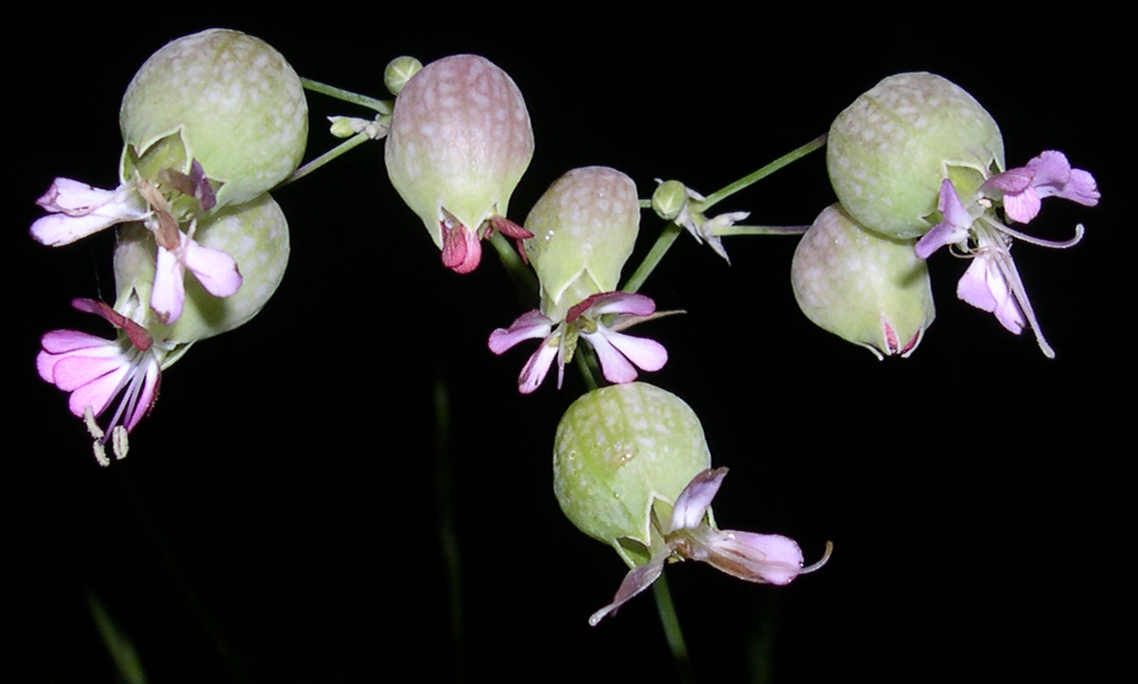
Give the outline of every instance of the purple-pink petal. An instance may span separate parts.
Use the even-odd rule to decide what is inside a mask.
[[[951,181],[943,179],[938,202],[938,208],[944,220],[935,226],[918,241],[915,247],[915,253],[918,258],[926,259],[937,250],[946,245],[959,243],[967,240],[972,222],[972,218],[961,202]]]
[[[634,597],[650,587],[659,577],[662,572],[666,556],[661,556],[644,565],[634,568],[627,573],[611,603],[594,613],[589,619],[589,624],[594,627],[605,617],[618,609]]]
[[[552,331],[553,321],[536,309],[527,312],[518,318],[507,328],[499,328],[493,331],[489,338],[488,346],[494,354],[499,355],[521,342],[530,339],[548,337]]]
[[[643,294],[618,292],[597,294],[590,298],[591,303],[587,310],[591,316],[599,316],[612,313],[642,316],[649,315],[655,312],[656,308],[655,301]]]
[[[981,253],[974,258],[972,263],[958,282],[957,293],[960,299],[982,310],[994,313],[1001,325],[1014,334],[1020,334],[1025,324],[1023,314],[997,264],[993,262],[993,257]]]
[[[72,390],[69,399],[69,409],[74,416],[83,417],[86,408],[90,406],[94,415],[100,415],[108,406],[122,387],[123,382],[131,368],[130,360],[120,357],[118,366],[114,371],[95,378],[89,382]]]
[[[803,556],[800,548],[794,540],[780,535],[762,534],[732,530],[720,531],[705,528],[702,532],[703,541],[702,548],[708,555],[704,558],[697,558],[728,574],[747,581],[780,585],[788,584],[802,572]]]
[[[723,467],[715,469],[707,469],[697,474],[676,499],[673,506],[673,512],[669,532],[686,528],[697,528],[702,522],[707,510],[717,493],[729,469]]]

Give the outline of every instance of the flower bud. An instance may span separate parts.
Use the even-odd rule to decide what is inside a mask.
[[[253,318],[264,306],[280,284],[288,261],[290,247],[287,221],[279,205],[266,193],[251,202],[224,207],[197,224],[193,239],[203,247],[225,252],[235,260],[243,278],[242,286],[232,295],[222,298],[211,295],[193,278],[186,279],[183,316],[169,326],[156,323],[147,326],[154,335],[168,342],[194,342],[237,328]],[[141,302],[149,302],[155,273],[156,246],[151,232],[138,223],[124,225],[120,231],[114,258],[115,274],[120,300],[133,289]]]
[[[536,203],[525,220],[525,227],[535,236],[525,242],[527,256],[538,274],[542,296],[542,312],[552,320],[562,320],[570,307],[594,294],[616,290],[624,263],[631,254],[638,233],[640,213],[636,187],[630,177],[614,169],[595,166],[571,170],[555,181]]]
[[[384,71],[384,85],[392,95],[398,96],[407,82],[423,68],[422,63],[416,58],[409,56],[401,56],[390,61]]]
[[[169,169],[189,174],[192,162],[196,159],[215,188],[217,205],[238,204],[251,200],[279,184],[296,168],[304,154],[307,135],[307,105],[299,77],[278,51],[260,39],[233,30],[211,29],[172,41],[153,54],[137,72],[126,90],[120,113],[120,125],[125,145],[119,174],[125,183],[137,173],[148,181],[159,180],[158,172]]]
[[[650,544],[652,508],[657,501],[667,503],[667,509],[656,514],[670,521],[672,503],[696,475],[710,466],[710,456],[700,421],[690,407],[675,395],[650,385],[637,382],[596,389],[575,401],[565,413],[556,431],[554,451],[554,490],[564,514],[583,532],[614,547],[631,566],[647,562],[646,549]]]
[[[447,57],[428,64],[415,74],[400,92],[394,104],[390,129],[385,145],[386,166],[391,183],[410,208],[418,215],[438,248],[444,248],[444,229],[467,235],[478,232],[489,218],[507,215],[510,196],[528,166],[533,153],[534,141],[530,120],[522,94],[512,79],[500,68],[481,56],[467,54]],[[478,249],[476,239],[471,248]]]
[[[915,255],[913,241],[890,239],[865,229],[852,219],[839,204],[824,209],[798,244],[792,263],[792,284],[797,301],[804,314],[817,325],[849,341],[867,348],[879,358],[897,354],[907,357],[918,345],[925,329],[933,322],[935,312],[926,262]]]
[[[685,185],[679,181],[671,180],[660,184],[655,191],[651,199],[653,209],[660,218],[670,221],[676,218],[681,212],[688,200],[688,191]]]
[[[986,110],[966,91],[941,76],[921,72],[891,75],[860,96],[834,120],[827,140],[827,165],[834,191],[849,214],[864,226],[889,237],[905,239],[922,236],[940,220],[936,212],[941,183],[947,176],[963,196],[972,194],[992,171],[1002,171],[1005,167],[1003,143],[998,126]]]

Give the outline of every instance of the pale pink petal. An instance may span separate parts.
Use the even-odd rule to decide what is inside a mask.
[[[589,314],[594,317],[612,313],[644,316],[654,313],[656,309],[655,301],[642,294],[618,292],[596,294],[587,301],[591,302],[589,309]]]
[[[615,384],[621,384],[631,382],[636,379],[638,374],[635,368],[623,354],[614,347],[608,337],[614,333],[609,333],[604,328],[598,327],[596,332],[591,334],[581,333],[590,343],[596,352],[605,379]]]
[[[222,251],[203,246],[182,234],[184,264],[194,275],[205,290],[215,297],[227,297],[237,292],[243,282],[235,261],[231,256]]]
[[[84,349],[94,349],[109,345],[113,347],[112,342],[104,338],[78,331],[68,330],[54,330],[44,334],[41,339],[41,346],[44,351],[54,355]]]
[[[558,355],[559,345],[551,344],[548,337],[528,360],[519,377],[519,393],[528,394],[536,390],[543,382],[554,359]]]
[[[158,247],[154,279],[150,301],[150,307],[158,316],[161,321],[168,324],[173,323],[179,319],[182,313],[184,304],[184,268],[175,254],[164,248]]]
[[[706,469],[697,474],[676,499],[673,506],[673,513],[669,532],[685,528],[697,528],[702,522],[707,510],[717,493],[728,470],[727,468]]]
[[[691,559],[706,562],[722,572],[747,581],[780,585],[786,585],[803,572],[803,555],[796,541],[783,536],[729,530],[720,531],[702,527],[687,534],[692,543]]]
[[[638,367],[646,371],[658,371],[666,364],[668,357],[666,349],[663,345],[651,339],[633,336],[600,328],[597,331],[604,330],[604,335],[612,345]]]
[[[605,617],[614,612],[631,599],[651,586],[659,577],[662,572],[666,555],[654,559],[647,564],[634,568],[627,573],[611,603],[594,613],[589,619],[589,624],[594,627]]]
[[[30,234],[40,243],[51,246],[65,245],[119,223],[143,219],[147,214],[148,208],[131,186],[124,185],[115,190],[98,189],[71,179],[57,178],[47,192],[36,203],[51,214],[34,221]]]
[[[74,390],[69,396],[69,409],[76,417],[82,417],[86,407],[91,406],[93,413],[97,416],[103,412],[118,393],[131,367],[129,362],[123,362],[115,372],[104,375]]]
[[[551,333],[553,321],[536,310],[531,310],[521,316],[512,323],[509,328],[498,328],[490,334],[488,346],[494,354],[499,355],[521,342],[530,339],[547,337]]]
[[[982,310],[994,313],[1002,326],[1015,334],[1020,334],[1025,324],[1023,314],[998,266],[993,261],[994,257],[982,254],[973,259],[973,262],[958,282],[957,293],[960,299]]]

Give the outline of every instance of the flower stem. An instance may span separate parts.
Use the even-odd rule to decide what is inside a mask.
[[[367,133],[361,132],[344,141],[335,147],[300,167],[281,183],[281,186],[286,185],[302,178],[350,150],[371,139]]]
[[[800,235],[805,233],[809,229],[810,225],[790,226],[746,226],[734,225],[715,229],[711,231],[711,235],[716,237],[727,236],[750,235]]]
[[[512,243],[498,232],[494,232],[489,239],[490,244],[494,247],[503,265],[515,280],[519,287],[534,295],[539,294],[539,285],[533,270],[526,265],[516,251]]]
[[[339,100],[363,106],[383,114],[390,114],[392,110],[391,102],[382,100],[359,94],[315,81],[311,79],[301,78],[301,84],[305,89],[332,97]]]
[[[621,290],[628,293],[635,293],[642,286],[679,235],[684,230],[675,223],[669,222],[664,228],[649,252]]]
[[[666,573],[661,573],[658,579],[652,584],[652,588],[658,611],[669,647],[678,669],[681,683],[693,681],[687,649],[666,578]]]
[[[825,145],[828,136],[824,134],[782,156],[745,177],[707,196],[705,200],[699,203],[701,212],[711,207],[720,201],[766,177]]]

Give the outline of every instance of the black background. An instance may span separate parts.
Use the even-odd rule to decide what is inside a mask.
[[[1093,210],[1050,199],[1029,230],[1059,240],[1084,221],[1085,242],[1063,253],[1021,244],[1013,252],[1057,359],[1043,359],[1030,335],[1015,337],[953,295],[963,264],[941,253],[931,260],[938,318],[912,359],[883,361],[814,327],[797,311],[788,277],[794,238],[728,238],[731,268],[683,235],[644,290],[663,308],[690,312],[643,328],[669,348],[668,367],[643,378],[681,395],[702,418],[715,462],[733,469],[714,506],[722,526],[792,535],[812,561],[832,539],[835,555],[827,567],[784,588],[747,585],[693,563],[668,569],[697,680],[806,682],[833,679],[1089,682],[1124,640],[1111,619],[1132,604],[1120,578],[1127,541],[1124,421],[1130,419],[1133,225],[1126,158],[1133,148],[1122,96],[1133,89],[1128,63],[1117,59],[1113,18],[1074,8],[1056,19],[975,7],[782,12],[756,19],[712,5],[675,10],[608,5],[438,7],[328,4],[323,14],[123,3],[112,13],[79,12],[12,29],[35,37],[29,49],[8,44],[8,215],[0,249],[7,294],[4,431],[8,439],[0,495],[3,618],[19,635],[5,664],[31,682],[117,681],[85,605],[88,592],[98,597],[135,645],[151,682],[364,682],[432,676],[547,681],[678,680],[650,596],[641,597],[595,629],[585,619],[610,599],[626,569],[613,552],[571,528],[551,495],[550,454],[555,423],[583,385],[572,373],[560,393],[549,382],[531,397],[516,394],[515,378],[531,347],[494,358],[485,347],[488,333],[535,304],[518,299],[491,251],[474,275],[454,276],[385,177],[381,144],[370,144],[276,195],[291,221],[293,254],[285,282],[265,311],[242,329],[199,345],[165,374],[156,410],[133,432],[131,456],[105,470],[95,464],[83,426],[66,411],[65,395],[37,379],[33,362],[42,332],[62,327],[108,332],[67,305],[73,296],[113,298],[109,234],[58,250],[36,245],[25,232],[40,211],[33,203],[57,174],[112,188],[117,179],[119,97],[137,66],[167,40],[215,25],[241,29],[274,44],[303,76],[381,97],[385,62],[404,53],[427,61],[458,52],[482,53],[510,73],[527,98],[538,147],[509,211],[519,222],[547,185],[569,168],[602,163],[628,172],[646,197],[661,176],[710,192],[826,131],[836,113],[891,72],[939,72],[971,92],[999,121],[1012,167],[1049,148],[1095,174],[1104,200]],[[751,211],[754,223],[806,224],[833,199],[820,152],[718,206]],[[454,637],[439,511],[450,510],[461,566],[460,637]],[[313,94],[309,158],[332,145],[321,117],[365,112]],[[433,401],[439,382],[450,396],[449,456],[440,458]],[[645,213],[638,256],[662,225]]]

